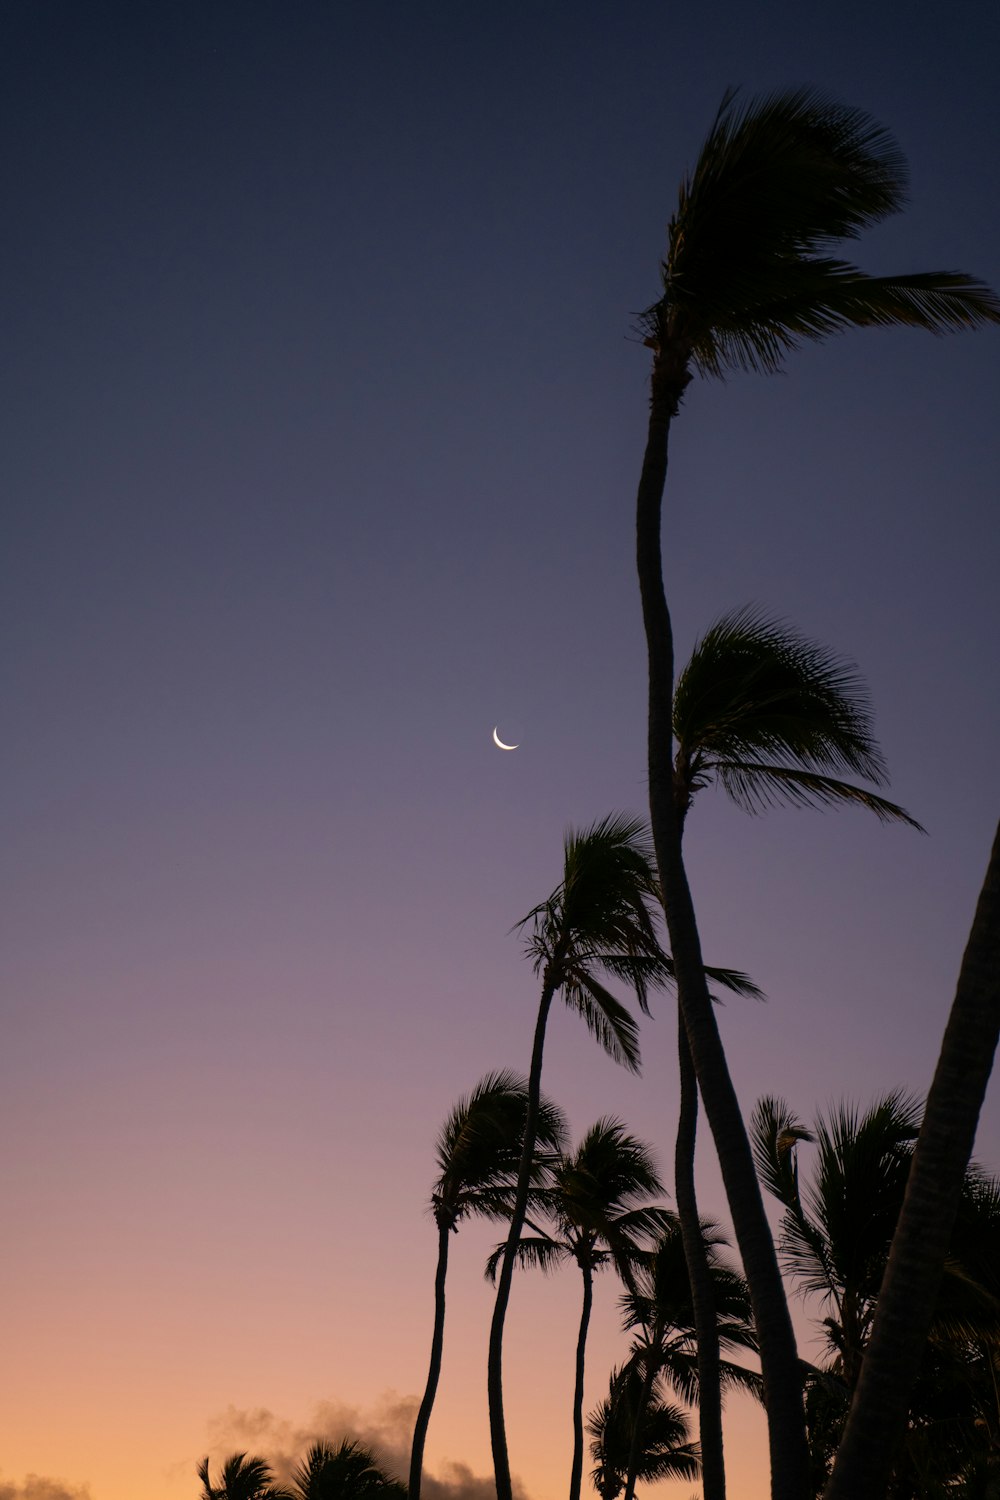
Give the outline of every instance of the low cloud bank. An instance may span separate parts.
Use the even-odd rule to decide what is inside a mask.
[[[369,1411],[334,1401],[319,1402],[307,1424],[296,1424],[264,1408],[241,1410],[232,1406],[209,1422],[210,1446],[214,1458],[222,1458],[235,1451],[253,1452],[267,1458],[282,1482],[288,1479],[293,1468],[311,1444],[321,1440],[337,1444],[345,1437],[354,1438],[373,1450],[387,1472],[405,1482],[408,1473],[411,1439],[418,1406],[418,1399],[389,1392]],[[447,1460],[438,1474],[424,1473],[421,1500],[496,1500],[494,1477],[476,1475],[466,1464]],[[525,1490],[515,1481],[515,1500],[528,1500]],[[51,1500],[47,1494],[36,1500]],[[8,1499],[0,1489],[0,1500]]]
[[[89,1486],[71,1486],[60,1480],[56,1480],[41,1476],[29,1474],[20,1485],[0,1479],[0,1500],[91,1500]]]

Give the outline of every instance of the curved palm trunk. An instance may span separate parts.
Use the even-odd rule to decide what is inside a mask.
[[[726,1490],[723,1438],[719,1340],[712,1278],[698,1211],[694,1170],[698,1104],[697,1082],[683,1017],[679,1012],[678,1041],[680,1084],[680,1110],[675,1155],[675,1194],[693,1308],[697,1352],[699,1428],[702,1463],[703,1500],[725,1500]]]
[[[419,1500],[421,1485],[423,1458],[426,1437],[439,1380],[442,1362],[445,1316],[445,1286],[448,1261],[450,1228],[442,1221],[438,1226],[438,1256],[435,1280],[435,1310],[429,1370],[424,1395],[417,1415],[412,1443],[408,1490],[409,1500]]]
[[[1000,831],[999,827],[958,978],[958,983],[914,1155],[876,1311],[875,1320],[849,1416],[826,1491],[826,1500],[879,1500],[886,1494],[893,1463],[905,1430],[910,1390],[922,1357],[980,1111],[1000,1033]]]
[[[685,356],[668,347],[655,353],[648,437],[637,498],[637,562],[649,667],[648,768],[651,825],[681,1009],[701,1094],[715,1143],[757,1324],[767,1410],[773,1500],[804,1500],[808,1492],[808,1463],[801,1381],[794,1335],[746,1131],[713,1012],[704,972],[697,923],[683,862],[673,791],[672,753],[673,639],[662,574],[660,511],[666,476],[669,427],[689,378]]]
[[[569,1494],[569,1500],[580,1500],[584,1453],[584,1434],[583,1413],[586,1342],[593,1302],[593,1282],[592,1271],[589,1265],[582,1265],[584,1288],[583,1303],[576,1350],[575,1378],[573,1418],[574,1443]]]
[[[513,1500],[503,1409],[502,1371],[502,1349],[504,1325],[510,1293],[517,1244],[524,1226],[531,1176],[540,1100],[540,1085],[546,1024],[556,987],[547,977],[543,986],[536,1023],[529,1075],[524,1142],[510,1226],[500,1267],[496,1297],[490,1332],[488,1359],[488,1397],[491,1443],[498,1500]]]

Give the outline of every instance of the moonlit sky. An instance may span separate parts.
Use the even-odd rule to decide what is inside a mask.
[[[37,1],[4,6],[4,561],[3,1235],[0,1496],[20,1499],[27,1474],[50,1477],[55,1498],[178,1500],[196,1494],[195,1462],[243,1446],[275,1453],[350,1421],[397,1453],[427,1366],[435,1237],[427,1209],[436,1131],[455,1100],[491,1067],[527,1068],[537,990],[510,926],[558,883],[564,828],[644,805],[644,654],[632,556],[633,498],[643,447],[649,360],[632,327],[654,296],[666,222],[724,88],[814,84],[890,125],[912,165],[912,206],[856,247],[866,270],[964,269],[1000,284],[998,203],[986,172],[998,140],[996,9],[865,5],[469,4]],[[721,611],[753,600],[861,664],[898,799],[927,826],[927,839],[856,813],[779,812],[751,820],[705,792],[686,840],[708,960],[749,970],[770,1003],[729,1002],[721,1024],[742,1102],[780,1092],[805,1119],[835,1099],[928,1084],[997,816],[997,336],[868,331],[796,355],[782,378],[694,384],[673,432],[665,563],[682,654]],[[530,1500],[555,1500],[567,1486],[577,1283],[568,1272],[516,1280],[506,1346],[511,1463]],[[676,1104],[671,1006],[665,996],[643,1028],[644,1077],[617,1070],[564,1009],[553,1014],[544,1075],[578,1137],[600,1114],[618,1113],[669,1162]],[[480,1271],[494,1232],[471,1225],[453,1243],[445,1368],[426,1454],[443,1496],[474,1493],[449,1463],[490,1474],[484,1367],[491,1300]],[[766,1494],[762,1421],[734,1405],[728,1453],[741,1500]],[[588,1366],[591,1406],[623,1351],[610,1276],[600,1285]],[[978,1156],[1000,1168],[1000,1110],[994,1089],[981,1124]],[[700,1163],[705,1212],[726,1215],[710,1151]]]

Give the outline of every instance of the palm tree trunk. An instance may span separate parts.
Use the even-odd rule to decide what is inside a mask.
[[[634,1500],[638,1469],[641,1456],[641,1437],[642,1425],[648,1405],[657,1368],[656,1359],[663,1337],[663,1324],[658,1320],[654,1326],[654,1335],[650,1338],[643,1381],[634,1417],[628,1456],[623,1500]]]
[[[539,1109],[542,1064],[546,1025],[556,986],[546,977],[542,991],[536,1023],[528,1082],[524,1143],[509,1230],[500,1267],[496,1297],[490,1332],[488,1359],[488,1396],[491,1443],[498,1500],[513,1500],[503,1407],[502,1370],[502,1350],[504,1326],[512,1280],[516,1249],[524,1224],[531,1178]]]
[[[438,1222],[438,1256],[435,1280],[435,1310],[429,1370],[424,1395],[417,1415],[412,1443],[408,1491],[409,1500],[419,1500],[421,1485],[424,1446],[441,1370],[445,1319],[445,1286],[448,1261],[450,1229],[446,1222]]]
[[[684,867],[673,793],[672,743],[673,645],[671,621],[663,586],[660,526],[662,496],[666,477],[669,427],[689,378],[684,357],[668,347],[654,358],[648,438],[637,497],[637,562],[649,667],[648,770],[651,824],[680,1003],[697,1078],[714,1139],[758,1329],[769,1430],[772,1500],[804,1500],[808,1492],[808,1461],[801,1382],[795,1338],[743,1119],[718,1031],[705,978],[697,923]]]
[[[880,1500],[886,1492],[893,1464],[905,1430],[910,1391],[923,1354],[981,1108],[1000,1033],[1000,833],[998,829],[958,978],[958,983],[914,1155],[860,1377],[826,1493],[826,1500]]]
[[[593,1279],[590,1265],[582,1265],[584,1289],[583,1302],[576,1351],[573,1421],[574,1443],[569,1494],[569,1500],[580,1500],[584,1453],[584,1434],[583,1413],[586,1342],[593,1301]]]
[[[699,1430],[702,1461],[702,1488],[704,1500],[725,1500],[726,1490],[723,1439],[719,1341],[712,1278],[698,1211],[694,1169],[698,1103],[697,1082],[683,1017],[679,1012],[678,1043],[680,1070],[680,1110],[675,1155],[675,1195],[693,1307],[697,1351]]]

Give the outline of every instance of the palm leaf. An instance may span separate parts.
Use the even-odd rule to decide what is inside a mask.
[[[755,812],[779,803],[820,807],[848,803],[865,807],[884,821],[903,821],[918,829],[920,825],[902,808],[866,788],[840,779],[844,771],[880,786],[887,782],[887,769],[873,733],[872,711],[865,686],[855,665],[752,606],[744,606],[719,618],[699,641],[678,680],[674,700],[673,724],[677,745],[675,775],[688,805],[698,790],[716,779],[744,811]]]
[[[750,762],[719,762],[713,767],[728,795],[745,811],[755,813],[777,805],[823,807],[850,804],[861,806],[874,813],[883,822],[902,821],[919,832],[927,831],[900,806],[865,789],[815,772]]]
[[[907,167],[891,135],[863,112],[839,104],[814,91],[797,89],[740,104],[727,92],[692,175],[683,182],[663,268],[663,296],[642,318],[648,341],[658,346],[672,340],[704,375],[721,376],[733,368],[776,372],[789,350],[848,326],[903,324],[942,332],[1000,320],[1000,302],[980,281],[957,272],[932,272],[913,276],[872,278],[846,262],[830,259],[823,252],[901,209],[905,200]]]
[[[581,1015],[592,1035],[613,1060],[636,1074],[640,1071],[641,1057],[638,1042],[638,1025],[626,1008],[592,975],[580,972],[574,978],[574,983],[566,985],[566,999]]]

